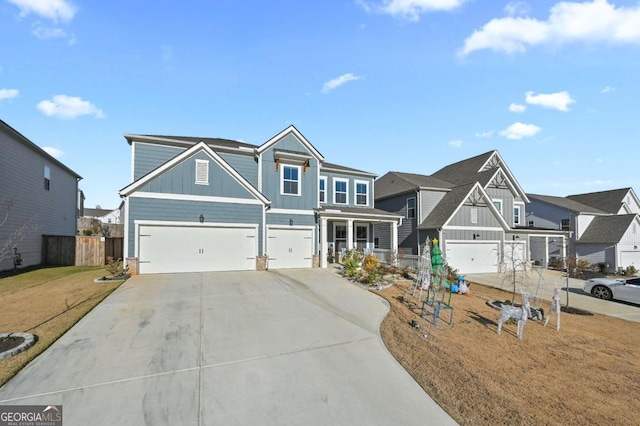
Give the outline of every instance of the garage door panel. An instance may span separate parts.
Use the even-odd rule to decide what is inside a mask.
[[[275,269],[298,268],[305,268],[312,267],[313,241],[313,229],[270,228],[268,231],[267,246],[267,252],[269,259],[269,269]]]
[[[446,249],[446,255],[447,263],[452,267],[456,269],[462,274],[476,273],[497,272],[498,268],[498,263],[499,243],[494,242],[472,243],[467,243],[447,242]]]
[[[637,269],[640,269],[640,252],[636,251],[620,251],[620,258],[619,267],[626,268],[629,266],[633,266]]]
[[[194,272],[237,270],[254,270],[257,248],[256,227],[200,227],[178,226],[156,226],[146,225],[140,227],[139,236],[139,263],[140,273],[161,273]]]

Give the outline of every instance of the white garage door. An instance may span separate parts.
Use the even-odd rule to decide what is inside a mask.
[[[302,268],[307,268],[312,267],[313,239],[313,229],[277,228],[269,228],[267,242],[268,266],[271,269]]]
[[[458,270],[460,274],[498,272],[498,264],[499,242],[446,242],[446,260],[449,265]]]
[[[256,266],[257,244],[257,227],[245,226],[214,227],[198,226],[175,226],[141,225],[139,229],[139,274],[154,273],[197,272],[236,270],[255,270]]]
[[[634,266],[635,268],[640,270],[640,252],[634,251],[620,251],[620,261],[618,266],[624,268],[630,266]]]
[[[527,257],[525,254],[525,243],[516,241],[508,241],[504,243],[504,258],[505,270],[508,271],[518,270],[520,271],[526,269],[527,261]]]

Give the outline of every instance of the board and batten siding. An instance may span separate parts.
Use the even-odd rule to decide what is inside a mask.
[[[255,204],[245,204],[210,202],[176,200],[138,198],[129,196],[129,218],[128,250],[127,257],[135,257],[135,220],[157,221],[193,222],[194,225],[199,225],[199,216],[203,215],[205,223],[232,223],[255,224],[259,225],[258,234],[259,238],[258,245],[261,253],[263,231],[262,230],[262,218],[263,206]]]
[[[258,188],[258,168],[257,159],[253,154],[249,155],[245,155],[223,152],[218,152],[218,154],[244,178],[256,188]]]
[[[181,153],[186,149],[184,148],[152,144],[148,144],[139,142],[132,142],[132,148],[134,159],[134,172],[133,181],[135,181]]]
[[[141,187],[138,191],[170,194],[174,194],[208,196],[214,196],[251,199],[256,197],[231,176],[216,162],[206,153],[201,151],[186,159],[163,173]],[[195,183],[195,178],[196,160],[204,160],[209,162],[208,171],[209,172],[207,185]]]
[[[0,129],[0,201],[13,203],[7,221],[0,229],[0,240],[3,240],[24,224],[30,222],[30,229],[24,238],[14,244],[23,259],[22,267],[41,263],[43,235],[72,236],[76,235],[77,203],[78,186],[76,176],[58,165],[53,159],[17,140],[12,135]],[[44,165],[50,168],[50,187],[47,191],[44,186]],[[11,258],[0,261],[0,270],[13,269],[13,260]],[[2,209],[0,219],[3,220],[6,210]]]
[[[332,172],[325,172],[321,168],[320,175],[327,178],[325,200],[327,201],[321,204],[321,206],[352,207],[374,208],[373,194],[374,186],[374,179],[364,176],[357,176]],[[335,178],[343,180],[347,180],[348,195],[347,204],[334,204],[335,182]],[[368,182],[368,205],[357,205],[355,202],[355,197],[356,185],[355,181]]]
[[[471,228],[494,227],[502,227],[499,221],[491,210],[486,206],[476,205],[478,206],[463,205],[453,217],[447,226],[466,226]],[[477,209],[477,223],[472,223],[471,216],[472,218],[471,209]],[[450,240],[450,237],[446,238]]]
[[[307,155],[312,155],[298,140],[295,136],[289,134],[280,140],[261,154],[262,168],[262,192],[269,201],[270,199],[272,208],[306,210],[310,210],[316,208],[318,204],[318,161],[314,158],[309,159],[310,164],[304,172],[300,162],[291,163],[291,165],[300,166],[299,184],[300,186],[300,195],[281,195],[281,174],[282,166],[290,164],[285,160],[281,161],[277,171],[274,155],[274,149],[291,151],[303,153]]]
[[[492,200],[502,200],[502,215],[511,228],[514,226],[514,198],[513,193],[508,189],[504,188],[500,188],[486,187],[485,190]],[[520,213],[523,214],[524,212]]]

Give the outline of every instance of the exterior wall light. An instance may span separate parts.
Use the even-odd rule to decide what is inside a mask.
[[[202,223],[203,223],[205,219],[203,215],[201,214],[199,217],[199,222]]]
[[[293,226],[294,222],[292,218],[290,218],[289,223],[290,226]]]

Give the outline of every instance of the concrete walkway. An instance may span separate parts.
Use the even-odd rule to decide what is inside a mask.
[[[294,425],[356,425],[423,424],[446,425],[455,423],[419,386],[387,351],[379,335],[379,325],[389,309],[386,302],[325,270],[310,269],[276,272],[233,272],[139,276],[129,280],[3,387],[0,391],[0,404],[63,404],[64,425]]]
[[[573,279],[569,278],[569,302],[571,307],[579,308],[592,312],[616,317],[630,321],[640,322],[640,305],[624,302],[600,300],[583,291],[584,280]],[[566,304],[566,278],[562,277],[561,272],[546,269],[534,268],[528,274],[523,286],[518,286],[525,288],[530,292],[537,294],[539,299],[551,301],[555,283],[562,287],[561,300],[562,307]],[[508,277],[504,274],[492,273],[484,273],[482,274],[469,274],[464,276],[469,282],[481,284],[511,291]]]

